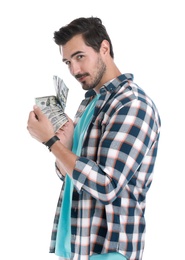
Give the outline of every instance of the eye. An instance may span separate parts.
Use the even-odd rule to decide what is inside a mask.
[[[68,67],[70,65],[70,61],[65,61],[65,63]]]
[[[81,54],[79,55],[77,55],[76,59],[79,60],[80,60],[85,56]]]

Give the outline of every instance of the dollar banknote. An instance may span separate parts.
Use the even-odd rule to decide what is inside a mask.
[[[51,122],[54,128],[54,131],[57,132],[68,120],[68,119],[64,111],[66,106],[67,98],[69,89],[68,88],[65,84],[63,80],[57,76],[53,76],[53,81],[56,93],[56,96],[52,95],[50,96],[36,97],[35,100],[35,104],[40,107],[42,111],[48,118]]]

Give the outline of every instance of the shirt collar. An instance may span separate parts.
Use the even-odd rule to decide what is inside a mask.
[[[108,91],[109,92],[113,92],[119,85],[124,83],[125,82],[129,80],[133,81],[134,77],[133,74],[129,73],[125,73],[110,81],[109,81],[103,85],[100,89],[100,94],[102,94]],[[93,89],[91,90],[90,90],[85,93],[85,97],[88,98],[92,96],[95,96],[96,94],[96,93]]]
[[[106,89],[106,91],[112,92],[121,84],[129,80],[133,81],[134,76],[132,75],[134,74],[129,73],[125,73],[127,74],[123,74],[119,76],[111,81],[108,82],[104,84],[102,88],[100,90],[101,93],[102,89],[104,93],[105,90],[104,89]]]

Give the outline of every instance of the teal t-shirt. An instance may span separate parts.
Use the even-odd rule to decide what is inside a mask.
[[[62,203],[57,232],[55,254],[62,257],[69,258],[70,260],[71,254],[71,206],[73,187],[73,183],[71,178],[66,174],[65,181],[65,186],[64,190]],[[100,95],[98,94],[88,105],[85,110],[82,116],[76,126],[74,131],[72,152],[79,156],[81,155],[81,150],[84,138],[84,136],[87,130],[92,119],[96,102],[98,99]]]

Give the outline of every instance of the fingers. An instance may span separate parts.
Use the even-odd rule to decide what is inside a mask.
[[[27,123],[27,129],[31,135],[32,136],[33,136],[32,131],[32,126],[36,124],[34,123],[39,121],[38,120],[34,111],[31,111],[29,114],[28,120]]]
[[[34,111],[31,111],[29,114],[28,120],[27,124],[29,125],[32,120],[34,123],[34,121],[38,121],[38,120]]]
[[[44,115],[40,108],[38,106],[34,105],[33,110],[34,114],[35,112],[35,117],[36,117],[39,122],[40,120]]]
[[[27,129],[30,133],[31,135],[32,129],[32,128],[36,127],[37,124],[38,126],[39,120],[40,122],[43,116],[43,114],[39,107],[35,106],[33,107],[33,111],[30,112],[29,115],[27,123]]]

